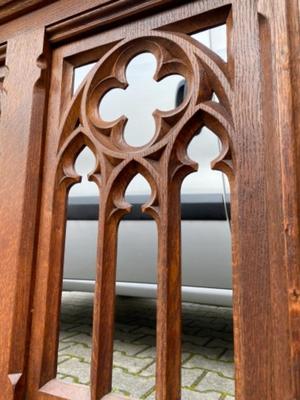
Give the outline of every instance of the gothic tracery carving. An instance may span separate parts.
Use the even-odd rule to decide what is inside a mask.
[[[155,31],[148,35],[123,40],[112,47],[96,64],[73,97],[61,120],[57,152],[56,193],[53,200],[62,208],[62,193],[80,180],[74,168],[75,159],[85,145],[94,152],[96,160],[95,170],[89,177],[98,185],[100,192],[100,206],[97,271],[94,308],[91,396],[92,400],[100,398],[111,391],[114,312],[114,292],[116,268],[116,249],[118,224],[124,215],[130,211],[130,205],[124,199],[126,188],[134,177],[140,172],[148,182],[152,193],[148,202],[141,207],[157,222],[159,241],[158,270],[158,309],[157,378],[158,398],[164,398],[165,388],[172,383],[172,398],[178,398],[180,389],[180,316],[172,318],[180,309],[180,190],[183,179],[190,173],[197,170],[197,164],[187,156],[187,148],[189,143],[202,127],[206,126],[218,135],[223,145],[220,155],[213,163],[213,167],[221,170],[233,177],[233,170],[231,136],[233,129],[230,106],[232,100],[231,83],[227,75],[227,64],[213,52],[186,35]],[[109,122],[102,119],[99,110],[101,99],[111,89],[127,87],[126,68],[131,59],[142,52],[151,52],[158,61],[154,79],[158,81],[169,75],[181,74],[187,83],[187,92],[183,101],[179,106],[168,112],[158,111],[154,113],[156,131],[151,141],[145,145],[138,147],[131,146],[124,140],[124,127],[127,120],[124,116]],[[170,355],[171,348],[176,348],[176,354]],[[220,102],[212,100],[215,93]],[[57,240],[54,234],[54,247]],[[164,310],[166,303],[170,308]],[[173,247],[177,245],[175,253]]]
[[[138,37],[120,42],[107,52],[94,67],[75,95],[62,121],[58,157],[63,155],[62,148],[66,148],[82,138],[86,137],[97,157],[98,162],[97,181],[100,185],[99,177],[101,174],[101,186],[106,185],[112,188],[120,173],[128,170],[128,176],[133,177],[130,171],[134,165],[135,174],[141,172],[148,179],[156,180],[156,174],[161,172],[162,159],[168,164],[170,176],[175,176],[178,170],[183,169],[188,173],[197,168],[185,153],[189,142],[199,129],[205,124],[220,137],[223,147],[221,154],[214,163],[214,167],[222,169],[227,173],[232,172],[230,135],[233,129],[230,108],[231,96],[231,87],[226,71],[226,65],[223,60],[203,45],[186,35],[157,32],[145,37]],[[99,105],[103,97],[109,90],[117,88],[126,88],[127,84],[125,70],[130,60],[142,52],[151,52],[157,59],[157,68],[154,79],[158,81],[171,74],[181,74],[186,80],[188,89],[183,103],[173,110],[166,112],[156,111],[154,115],[156,123],[156,132],[150,143],[137,148],[127,144],[123,136],[124,126],[127,120],[124,116],[115,121],[109,122],[102,120],[99,111]],[[218,96],[219,103],[212,100],[213,92]],[[63,168],[67,176],[71,168]]]

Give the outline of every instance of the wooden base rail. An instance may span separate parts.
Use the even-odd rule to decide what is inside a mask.
[[[0,4],[0,188],[0,400],[120,400],[124,398],[112,393],[112,366],[118,224],[131,207],[124,200],[126,188],[137,174],[142,174],[151,187],[151,198],[141,209],[155,220],[158,232],[157,278],[158,282],[156,400],[179,400],[181,396],[181,241],[180,191],[183,179],[198,167],[187,155],[188,144],[203,127],[207,127],[221,139],[222,151],[211,167],[227,174],[231,186],[234,334],[237,400],[300,400],[300,251],[299,241],[300,169],[299,157],[300,141],[300,71],[299,2],[295,0],[146,0],[142,1],[120,0],[6,0]],[[74,167],[77,156],[87,146],[96,157],[96,167],[89,177],[99,188],[100,204],[90,387],[66,384],[56,379],[58,339],[68,191],[81,179]],[[126,67],[133,58],[143,52],[152,53],[158,61],[154,79],[159,81],[172,74],[184,76],[188,90],[181,105],[168,112],[155,111],[156,133],[149,143],[140,147],[130,146],[124,138],[125,116],[111,122],[102,120],[98,105],[109,90],[127,88]],[[193,33],[223,25],[227,27],[227,61],[191,37]],[[92,62],[96,64],[73,95],[74,69]]]

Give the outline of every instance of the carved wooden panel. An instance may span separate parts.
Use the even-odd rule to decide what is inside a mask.
[[[290,63],[289,48],[295,63],[297,46],[292,39],[298,30],[298,18],[288,29],[287,16],[292,14],[288,2],[277,0],[246,1],[202,0],[181,3],[165,1],[142,2],[137,8],[126,9],[130,2],[90,2],[86,6],[81,3],[77,16],[70,8],[71,0],[61,0],[36,12],[32,30],[23,37],[29,14],[6,25],[0,36],[8,38],[8,78],[4,88],[8,92],[0,125],[9,149],[14,149],[25,131],[25,150],[18,155],[23,170],[16,183],[20,202],[10,201],[14,174],[0,157],[5,191],[10,193],[3,209],[4,221],[11,237],[17,225],[16,240],[0,247],[0,256],[11,269],[3,277],[0,323],[8,313],[7,332],[0,332],[0,345],[5,349],[0,360],[0,381],[7,399],[55,400],[78,400],[120,399],[111,393],[117,242],[119,221],[131,209],[124,199],[126,188],[137,174],[143,175],[151,187],[151,198],[142,208],[156,221],[158,232],[157,366],[156,373],[156,400],[180,400],[181,324],[180,190],[183,179],[198,167],[187,155],[187,146],[199,129],[206,125],[220,138],[223,150],[211,166],[226,173],[230,180],[232,197],[234,325],[236,380],[236,399],[241,400],[271,400],[294,399],[299,397],[299,297],[298,196],[293,105],[297,104],[298,88],[291,88],[292,78],[297,77],[297,68]],[[89,178],[99,186],[100,201],[97,272],[93,325],[93,340],[90,388],[64,383],[56,379],[57,355],[67,196],[70,187],[81,180],[74,167],[75,159],[86,145],[95,155],[97,166]],[[131,59],[142,52],[151,52],[158,62],[154,79],[159,81],[172,74],[181,74],[187,82],[187,92],[182,104],[169,112],[155,111],[156,132],[150,142],[140,147],[129,146],[124,137],[125,116],[111,122],[102,120],[98,105],[109,90],[127,88],[126,67]],[[227,63],[206,47],[191,38],[190,33],[227,23],[228,57]],[[97,63],[72,97],[73,68],[91,62]],[[19,99],[25,109],[21,112],[11,93],[14,85],[20,85],[26,64],[28,73]],[[43,112],[47,90],[47,73],[51,74],[47,112]],[[18,53],[25,55],[19,65],[11,59]],[[31,227],[29,238],[25,240],[25,227],[30,223]],[[3,226],[0,230],[2,243],[7,243]],[[24,184],[33,178],[33,185],[27,189]],[[17,27],[20,36],[11,36]],[[43,130],[44,115],[48,120]],[[9,118],[13,112],[17,119]]]
[[[56,365],[57,328],[53,330],[53,316],[57,320],[59,313],[59,296],[53,296],[52,288],[60,288],[62,266],[66,201],[69,188],[80,179],[73,166],[77,156],[84,146],[89,146],[97,159],[95,171],[89,176],[100,188],[100,206],[98,256],[94,310],[91,388],[91,399],[98,399],[111,392],[116,268],[116,253],[118,225],[121,219],[131,208],[123,199],[126,188],[136,174],[140,173],[146,178],[152,189],[151,200],[143,206],[143,211],[149,213],[157,222],[159,243],[158,267],[157,366],[157,399],[180,399],[181,339],[181,311],[180,192],[182,179],[198,167],[188,157],[186,152],[188,144],[204,125],[215,131],[222,140],[223,148],[219,158],[214,163],[214,167],[225,170],[233,179],[233,169],[231,144],[233,128],[231,108],[232,92],[228,68],[221,58],[186,34],[152,30],[130,35],[119,41],[106,44],[96,65],[70,101],[66,105],[57,129],[49,128],[48,135],[54,137],[48,141],[44,177],[44,186],[42,202],[40,254],[38,260],[39,275],[37,281],[37,291],[41,282],[46,282],[46,286],[39,290],[43,293],[52,292],[43,312],[36,311],[39,318],[44,315],[44,335],[35,327],[38,337],[34,338],[34,343],[40,342],[44,352],[36,355],[32,365],[41,367],[40,393],[59,394],[66,390],[64,382],[53,382]],[[155,111],[156,132],[152,140],[144,146],[134,147],[127,144],[123,135],[126,119],[122,117],[112,122],[102,121],[99,111],[99,102],[110,89],[127,87],[125,69],[130,60],[141,52],[151,52],[157,59],[157,68],[154,79],[158,81],[171,74],[181,74],[186,80],[188,89],[183,104],[169,112]],[[214,92],[219,99],[219,103],[212,101]],[[42,302],[38,295],[37,302]]]

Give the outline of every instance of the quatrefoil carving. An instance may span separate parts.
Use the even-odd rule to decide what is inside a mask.
[[[142,53],[131,60],[128,65],[126,71],[126,79],[129,85],[124,89],[111,89],[102,99],[99,108],[100,116],[103,120],[113,122],[125,116],[127,120],[124,129],[124,137],[126,142],[132,146],[141,146],[146,144],[153,138],[156,128],[156,121],[154,115],[160,112],[175,110],[176,106],[176,95],[179,82],[184,79],[182,75],[174,75],[168,76],[159,81],[153,79],[157,66],[157,62],[155,56],[150,53]]]
[[[83,96],[83,103],[86,107],[83,111],[83,122],[106,149],[122,154],[125,152],[135,153],[150,147],[158,142],[171,132],[171,128],[174,127],[186,111],[190,100],[195,78],[194,68],[188,56],[183,48],[174,42],[159,36],[139,38],[129,41],[116,47],[106,54],[99,62],[87,83]],[[179,75],[186,80],[189,89],[182,104],[177,107],[167,111],[156,109],[153,114],[156,127],[155,132],[151,140],[143,146],[135,147],[129,145],[124,138],[124,128],[127,122],[127,118],[124,115],[112,121],[108,121],[104,119],[99,111],[99,105],[110,91],[116,90],[123,91],[130,90],[130,78],[128,82],[126,73],[126,69],[131,60],[142,53],[151,53],[155,58],[157,62],[157,66],[154,75],[152,74],[156,86],[160,88],[166,78],[168,81],[170,75]],[[161,105],[158,100],[157,109]]]

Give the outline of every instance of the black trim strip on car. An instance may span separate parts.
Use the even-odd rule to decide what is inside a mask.
[[[184,194],[181,198],[181,206],[182,220],[226,220],[226,213],[224,207],[224,203],[222,194]],[[91,221],[98,220],[99,200],[97,197],[70,197],[68,206],[67,215],[68,220],[86,220]],[[142,195],[132,195],[126,196],[126,200],[132,205],[132,211],[124,217],[124,220],[151,220],[151,217],[141,211],[141,206],[147,202],[148,196]],[[228,209],[230,208],[229,199],[226,199]]]

